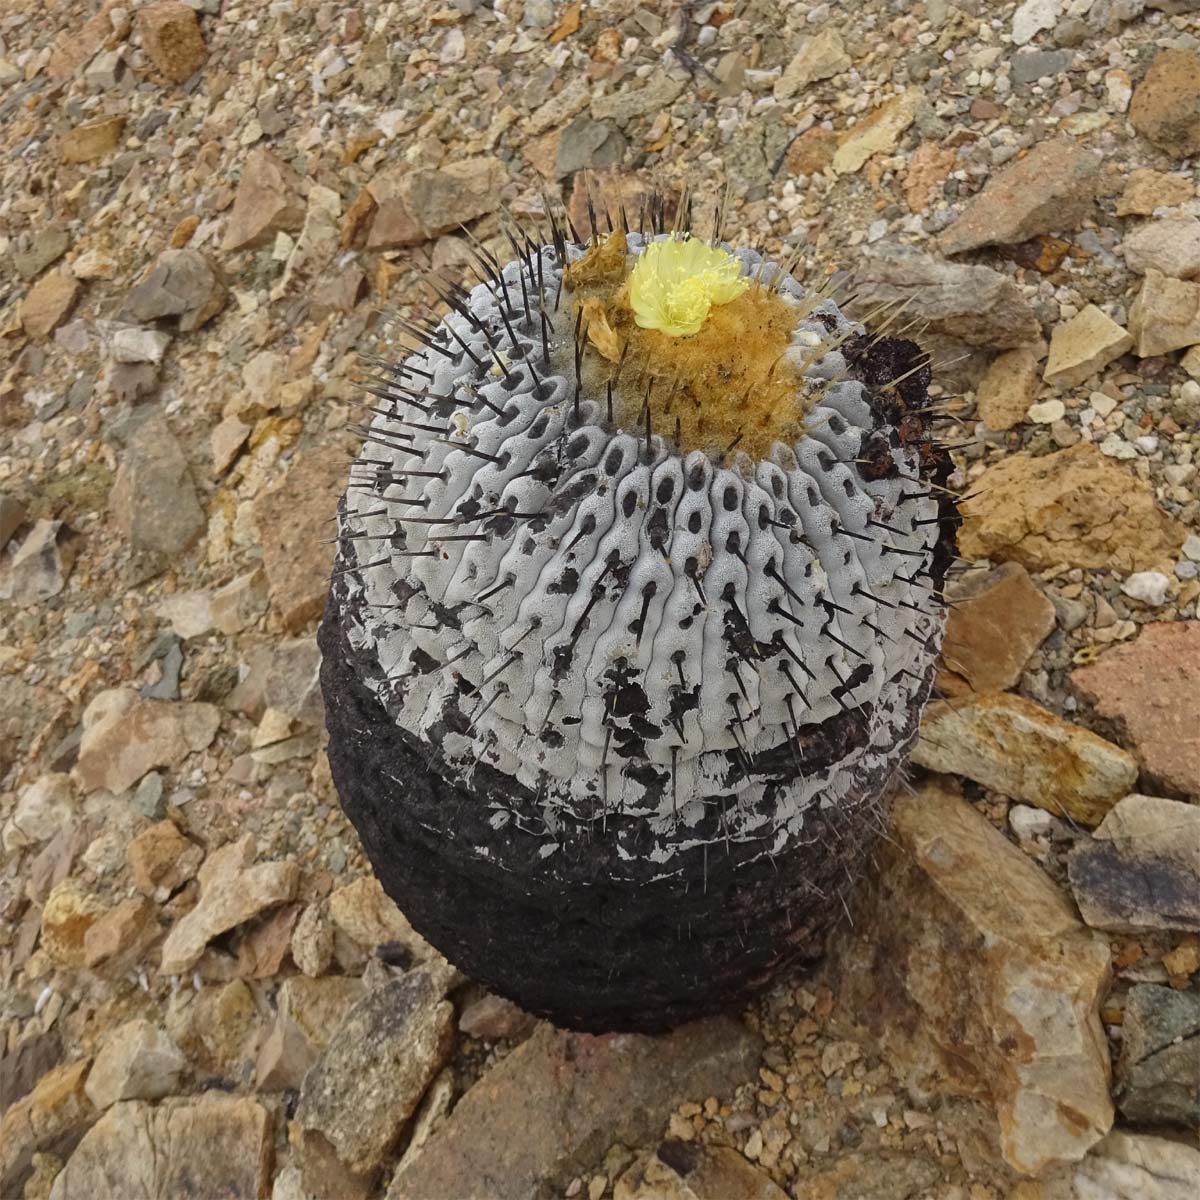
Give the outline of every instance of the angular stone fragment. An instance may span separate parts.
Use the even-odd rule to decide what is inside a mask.
[[[303,180],[293,169],[269,151],[259,148],[251,152],[243,167],[222,246],[224,250],[231,251],[268,244],[280,231],[297,232],[303,224],[306,206],[302,193]]]
[[[520,1037],[530,1032],[536,1023],[536,1018],[505,998],[492,994],[487,994],[466,1005],[459,1019],[459,1030],[468,1036],[489,1040]]]
[[[1125,238],[1121,246],[1128,268],[1134,272],[1144,273],[1152,269],[1174,278],[1190,279],[1200,275],[1200,220],[1194,217],[1178,217],[1164,219],[1148,223]]]
[[[45,1153],[67,1158],[98,1115],[84,1091],[85,1080],[91,1065],[91,1058],[83,1058],[50,1071],[41,1078],[30,1093],[7,1109],[0,1120],[0,1197],[20,1197],[35,1154]],[[98,1196],[89,1196],[87,1200],[99,1200]]]
[[[912,761],[931,770],[962,775],[1009,796],[1090,825],[1098,823],[1117,800],[1127,793],[1137,779],[1137,764],[1131,755],[1087,730],[1068,723],[1019,696],[1006,693],[964,694],[950,703],[938,702],[927,708]]]
[[[1023,421],[1036,395],[1039,382],[1038,351],[1032,346],[1020,346],[997,356],[989,366],[977,390],[976,401],[978,416],[991,431],[1005,431]]]
[[[168,249],[159,254],[142,281],[129,291],[123,311],[124,315],[139,322],[148,322],[164,318],[178,318],[179,332],[190,332],[202,326],[224,307],[227,297],[225,284],[206,257],[197,249]]]
[[[333,976],[320,979],[293,977],[284,980],[278,990],[276,1021],[260,1048],[257,1063],[257,1084],[260,1089],[268,1091],[299,1088],[307,1071],[321,1056],[350,1010],[363,997],[365,989],[360,979],[346,976]]]
[[[1065,388],[1078,386],[1133,346],[1133,337],[1095,305],[1088,305],[1071,319],[1055,327],[1051,335],[1050,347],[1044,375],[1046,383]]]
[[[93,1105],[101,1111],[122,1100],[154,1100],[173,1094],[179,1085],[187,1061],[174,1042],[159,1028],[143,1017],[122,1024],[107,1036],[96,1057],[84,1088]]]
[[[221,632],[232,635],[240,632],[256,622],[266,609],[268,601],[268,592],[265,574],[260,568],[237,578],[214,592],[211,601],[214,626]]]
[[[372,950],[381,945],[395,943],[402,945],[417,959],[422,961],[432,956],[432,948],[417,934],[392,900],[388,897],[374,875],[360,878],[332,893],[329,898],[329,912],[334,924],[345,934],[367,950]]]
[[[597,1036],[560,1031],[545,1023],[493,1068],[461,1098],[440,1130],[431,1136],[418,1155],[400,1165],[388,1191],[388,1200],[427,1200],[431,1197],[487,1195],[490,1200],[548,1200],[559,1195],[574,1174],[598,1161],[614,1141],[635,1147],[659,1135],[671,1111],[684,1101],[725,1096],[755,1076],[761,1042],[733,1018],[719,1017],[686,1025],[661,1038],[624,1034]]]
[[[43,907],[41,922],[41,944],[47,955],[56,963],[63,966],[82,967],[85,962],[85,937],[89,929],[106,910],[100,900],[75,879],[65,879],[50,892]]]
[[[110,508],[117,526],[128,540],[139,570],[155,574],[172,564],[199,539],[206,526],[185,457],[163,414],[156,412],[146,417],[129,438],[110,497]]]
[[[19,310],[20,321],[25,333],[32,337],[43,338],[53,332],[69,315],[78,297],[80,288],[78,283],[73,277],[62,272],[51,272],[37,281],[21,302]]]
[[[1028,659],[1055,626],[1055,609],[1018,563],[1005,563],[971,582],[953,596],[955,607],[949,614],[943,648],[943,663],[976,692],[1002,691],[1015,686]]]
[[[15,496],[0,493],[0,549],[3,549],[13,535],[25,521],[27,514],[27,509],[25,504]]]
[[[731,1147],[706,1145],[672,1139],[662,1143],[655,1153],[640,1157],[614,1184],[613,1200],[786,1200],[786,1193],[764,1172]]]
[[[1096,662],[1071,672],[1071,684],[1093,707],[1098,718],[1114,723],[1134,750],[1143,771],[1166,790],[1200,799],[1200,622],[1193,620],[1145,625],[1135,640],[1107,650]]]
[[[60,144],[60,151],[64,162],[78,164],[88,163],[101,159],[119,145],[127,118],[117,115],[83,123],[63,135]]]
[[[336,506],[336,497],[344,485],[342,466],[329,451],[314,450],[298,455],[281,484],[257,498],[254,509],[256,522],[262,536],[263,558],[272,604],[281,615],[286,629],[293,632],[318,615],[324,606],[333,554],[326,525]]]
[[[1123,1017],[1121,1051],[1117,1067],[1117,1100],[1121,1113],[1130,1121],[1140,1123],[1168,1122],[1194,1128],[1200,1123],[1200,994],[1147,984],[1137,984],[1128,991]]]
[[[788,99],[807,88],[811,83],[831,77],[853,65],[840,34],[831,26],[825,26],[815,35],[804,42],[775,83],[773,91],[776,99]]]
[[[32,279],[63,255],[70,246],[70,236],[67,230],[57,225],[46,225],[15,240],[12,252],[13,263],[22,279]]]
[[[362,1176],[378,1167],[396,1141],[404,1125],[448,1055],[453,1039],[453,1005],[445,1001],[427,973],[418,969],[366,995],[347,1013],[318,1063],[306,1074],[295,1119],[303,1129],[317,1132],[329,1142],[348,1169]]]
[[[1024,453],[1011,455],[983,473],[977,482],[978,495],[964,502],[959,544],[964,557],[1019,562],[1032,572],[1063,565],[1128,572],[1158,568],[1175,561],[1187,531],[1159,508],[1152,489],[1090,444],[1084,443],[1037,458]]]
[[[497,158],[458,159],[438,169],[404,166],[389,168],[370,181],[369,191],[377,206],[368,235],[367,248],[374,250],[406,245],[428,240],[499,208],[507,176],[503,163]]]
[[[1185,178],[1148,169],[1137,169],[1130,173],[1123,192],[1117,201],[1116,216],[1138,215],[1150,217],[1157,208],[1174,206],[1182,204],[1196,195],[1196,187]]]
[[[856,172],[875,154],[887,152],[895,148],[901,135],[912,125],[922,98],[921,90],[914,88],[893,97],[869,113],[842,136],[831,163],[833,171],[839,175]]]
[[[84,711],[79,757],[71,775],[86,792],[103,788],[114,793],[126,791],[151,769],[176,765],[190,753],[206,748],[212,741],[220,724],[220,712],[214,705],[143,699],[129,689],[118,688],[99,693]]]
[[[260,1200],[267,1195],[273,1151],[272,1115],[253,1099],[208,1093],[199,1098],[154,1105],[138,1100],[114,1104],[88,1132],[54,1183],[49,1200],[165,1200],[185,1197]]]
[[[1200,1152],[1194,1146],[1170,1139],[1113,1130],[1075,1170],[1072,1179],[1072,1197],[1081,1200],[1193,1200],[1200,1187]]]
[[[839,1002],[872,1027],[911,1088],[989,1097],[997,1110],[1004,1161],[1021,1173],[1034,1174],[1081,1159],[1112,1125],[1108,1053],[1098,1008],[1110,982],[1108,944],[1080,923],[1069,901],[1027,857],[960,798],[936,784],[898,800],[880,874],[864,899],[864,914],[841,957]]]
[[[153,64],[167,80],[179,83],[186,81],[202,66],[205,58],[205,45],[196,14],[189,6],[177,0],[156,0],[138,11],[137,24],[142,40],[143,49]]]
[[[1183,49],[1168,49],[1160,52],[1133,93],[1129,114],[1133,126],[1141,135],[1172,157],[1183,158],[1200,154],[1200,52]]]
[[[8,850],[23,846],[39,844],[53,837],[73,815],[76,808],[69,776],[59,773],[50,773],[39,777],[20,791],[15,811],[4,832],[4,848]]]
[[[879,245],[853,273],[858,296],[868,305],[904,301],[907,316],[921,321],[930,332],[947,335],[969,344],[1003,349],[1029,343],[1040,337],[1040,325],[1032,308],[1012,279],[987,267],[948,263],[904,245]]]
[[[204,860],[204,850],[183,835],[171,820],[163,820],[145,829],[131,841],[127,850],[127,860],[135,887],[145,896],[161,901],[168,899],[171,894],[194,876]]]
[[[1026,156],[1009,165],[970,201],[960,216],[938,239],[943,253],[952,255],[987,245],[1020,243],[1043,233],[1077,228],[1093,211],[1099,179],[1100,157],[1067,138],[1055,138],[1036,144]]]
[[[39,520],[33,526],[0,573],[0,597],[19,607],[34,606],[62,592],[74,561],[78,547],[78,535],[62,521]]]
[[[1146,273],[1142,286],[1129,310],[1129,329],[1135,340],[1135,351],[1139,357],[1162,355],[1177,349],[1200,344],[1200,284],[1170,278],[1151,267]]]
[[[103,914],[87,929],[84,938],[84,965],[91,969],[107,965],[114,971],[131,966],[137,959],[141,951],[147,949],[159,933],[155,907],[143,897],[134,897],[124,900]]]
[[[1135,932],[1145,929],[1200,931],[1200,806],[1163,798],[1133,794],[1125,796],[1106,816],[1091,839],[1075,845],[1068,859],[1068,872],[1074,896],[1085,921],[1093,927],[1116,932]]]
[[[165,974],[177,974],[190,970],[213,938],[244,923],[266,910],[294,899],[299,882],[299,867],[294,861],[269,862],[252,865],[255,851],[253,834],[246,835],[210,854],[199,871],[200,899],[196,907],[182,917],[172,929],[164,942],[160,969]]]

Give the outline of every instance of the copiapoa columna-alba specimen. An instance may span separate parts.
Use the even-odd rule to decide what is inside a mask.
[[[558,1023],[587,1030],[660,1029],[739,999],[789,961],[818,950],[886,818],[886,799],[913,741],[939,653],[944,618],[942,592],[957,523],[948,456],[932,434],[928,365],[917,345],[848,319],[830,296],[755,252],[667,227],[657,205],[648,223],[620,222],[585,239],[554,216],[547,232],[510,229],[511,262],[475,248],[477,283],[441,286],[446,316],[399,323],[416,345],[397,361],[377,359],[370,424],[339,510],[338,556],[321,636],[332,775],[377,874],[418,931],[475,979]]]

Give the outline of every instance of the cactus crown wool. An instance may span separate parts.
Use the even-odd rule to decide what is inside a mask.
[[[372,421],[340,514],[340,555],[335,581],[346,636],[367,685],[400,734],[422,748],[430,769],[485,806],[492,831],[512,824],[537,845],[536,860],[550,864],[582,839],[611,838],[618,862],[652,858],[656,875],[670,876],[690,847],[737,844],[748,861],[804,838],[814,813],[868,807],[903,759],[928,691],[942,633],[941,589],[953,542],[954,508],[942,486],[950,465],[929,432],[928,367],[914,343],[877,337],[761,255],[654,227],[644,232],[622,227],[584,241],[554,220],[548,237],[511,233],[514,260],[503,266],[480,248],[476,286],[445,288],[446,317],[404,327],[419,343],[401,363],[381,362]]]

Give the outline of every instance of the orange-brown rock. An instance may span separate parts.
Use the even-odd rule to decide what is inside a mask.
[[[84,1058],[52,1070],[45,1074],[29,1094],[7,1108],[0,1123],[0,1197],[22,1196],[24,1180],[30,1172],[34,1153],[51,1153],[66,1157],[98,1115],[83,1089],[92,1059]]]
[[[1114,724],[1134,751],[1144,772],[1167,792],[1200,798],[1200,620],[1147,624],[1135,640],[1107,650],[1095,663],[1075,670],[1070,677],[1074,687],[1094,708],[1097,716]]]
[[[1034,571],[1062,565],[1109,569],[1127,573],[1143,569],[1170,569],[1187,531],[1158,507],[1151,487],[1105,456],[1092,444],[1080,443],[1070,448],[1040,457],[1017,453],[987,470],[975,484],[980,494],[964,503],[959,545],[964,557],[1018,562]]]
[[[1129,111],[1130,120],[1136,130],[1161,150],[1176,158],[1183,158],[1200,153],[1200,53],[1187,49],[1166,49],[1157,55],[1146,74],[1133,93]]]
[[[1002,691],[1015,686],[1029,657],[1055,627],[1055,609],[1018,563],[1006,563],[972,581],[954,596],[955,606],[949,614],[943,648],[944,673],[975,691]]]
[[[139,10],[137,20],[144,50],[155,67],[168,81],[180,83],[186,81],[202,66],[205,58],[205,45],[196,14],[193,9],[177,0],[158,0]]]

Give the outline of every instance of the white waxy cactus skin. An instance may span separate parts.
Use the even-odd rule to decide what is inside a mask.
[[[806,414],[806,436],[757,462],[737,451],[722,462],[699,450],[682,457],[662,438],[608,424],[603,396],[576,396],[574,319],[551,299],[561,291],[559,254],[548,245],[535,272],[531,258],[508,264],[503,277],[517,310],[505,325],[494,284],[476,286],[465,302],[472,319],[451,311],[440,328],[441,348],[424,348],[391,371],[341,515],[348,638],[379,670],[366,681],[399,727],[431,747],[447,772],[467,781],[482,761],[538,796],[548,856],[564,820],[592,821],[617,812],[674,837],[655,844],[667,874],[674,851],[714,837],[704,814],[718,802],[722,838],[759,842],[767,854],[801,834],[809,807],[861,803],[857,780],[889,774],[906,747],[941,641],[942,613],[918,573],[929,567],[939,535],[939,503],[923,484],[917,449],[891,437],[892,477],[867,479],[856,465],[864,438],[880,426],[859,382],[837,380],[848,364],[832,343],[854,329],[830,299],[811,307],[790,277],[777,288],[798,307],[793,357],[819,397]],[[795,749],[800,731],[854,713],[857,735],[838,761],[807,764]],[[522,272],[527,296],[544,287],[551,353],[546,367],[537,305],[522,309]],[[750,251],[737,251],[744,273],[769,278],[775,269]],[[628,251],[636,255],[644,241],[632,233]],[[512,817],[497,806],[496,828]],[[507,357],[503,379],[493,350]]]

